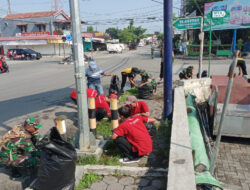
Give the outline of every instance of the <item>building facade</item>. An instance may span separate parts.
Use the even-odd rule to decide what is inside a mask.
[[[43,55],[66,55],[71,53],[71,45],[70,41],[63,41],[62,37],[70,34],[71,27],[71,23],[70,18],[64,11],[60,10],[61,11],[35,12],[31,13],[11,14],[7,15],[1,20],[0,25],[1,36],[0,39],[0,46],[3,46],[6,55],[7,50],[11,48],[29,48],[39,52]]]

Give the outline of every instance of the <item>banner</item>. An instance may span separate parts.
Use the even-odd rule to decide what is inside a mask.
[[[209,3],[205,3],[204,10],[204,31],[206,31],[210,30],[210,25],[212,30],[216,30],[235,29],[246,28],[250,28],[250,0],[229,0],[227,1],[222,1]]]

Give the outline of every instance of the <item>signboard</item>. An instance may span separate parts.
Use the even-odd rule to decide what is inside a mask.
[[[47,42],[51,44],[59,44],[64,43],[62,39],[48,39]]]
[[[67,41],[72,41],[72,36],[71,35],[67,35],[66,38]]]
[[[205,3],[204,10],[204,30],[207,31],[210,29],[210,23],[211,25],[211,29],[214,30],[236,29],[243,28],[250,28],[250,0],[230,0],[226,1],[221,1],[209,3]]]
[[[193,17],[189,18],[178,18],[173,24],[173,26],[177,29],[181,30],[190,29],[200,29],[201,23],[201,17]]]
[[[104,33],[102,32],[95,32],[94,35],[94,37],[104,37]]]
[[[220,18],[225,17],[226,13],[225,11],[212,11],[212,18]]]
[[[24,32],[26,33],[21,33],[21,36],[39,36],[50,35],[50,32]]]

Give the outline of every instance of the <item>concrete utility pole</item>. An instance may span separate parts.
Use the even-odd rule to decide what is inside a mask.
[[[56,11],[58,11],[58,0],[54,0],[55,10]]]
[[[171,32],[173,31],[172,18],[173,0],[167,0],[169,1],[164,1],[164,68],[164,115],[164,119],[169,118],[167,119],[171,119],[172,113],[172,60],[173,62],[172,53],[173,50],[172,45],[172,37],[173,33]]]
[[[200,42],[200,48],[199,63],[199,68],[198,72],[199,74],[199,78],[201,78],[202,68],[203,51],[204,39],[203,24],[203,17],[201,17],[201,21],[200,32],[199,36]]]
[[[11,14],[11,9],[10,0],[6,0],[8,1],[8,14]]]
[[[90,140],[89,136],[90,136],[89,128],[88,115],[88,111],[86,89],[85,69],[84,64],[84,53],[81,32],[81,25],[79,5],[79,0],[69,0],[70,6],[71,24],[72,28],[73,50],[73,54],[72,54],[74,62],[75,70],[75,76],[76,84],[77,96],[78,116],[79,138],[79,145],[80,151],[85,151],[89,150],[90,146]]]

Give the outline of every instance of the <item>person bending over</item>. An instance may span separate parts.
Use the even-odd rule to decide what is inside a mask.
[[[131,115],[129,107],[124,106],[118,109],[120,123],[118,127],[113,131],[112,138],[121,151],[124,155],[124,158],[119,160],[122,163],[130,163],[139,162],[139,159],[143,156],[148,154],[152,152],[152,140],[144,124],[144,123],[149,122],[153,122],[154,120],[153,118],[149,118],[141,116],[134,116],[130,117]]]
[[[139,69],[135,67],[130,67],[132,68],[127,68],[123,70],[122,70],[121,74],[122,78],[121,89],[121,93],[125,92],[124,91],[123,89],[125,86],[127,78],[128,78],[131,85],[131,89],[132,88],[136,86],[136,80],[135,82],[136,77],[137,76],[135,75],[140,73],[140,70]]]

